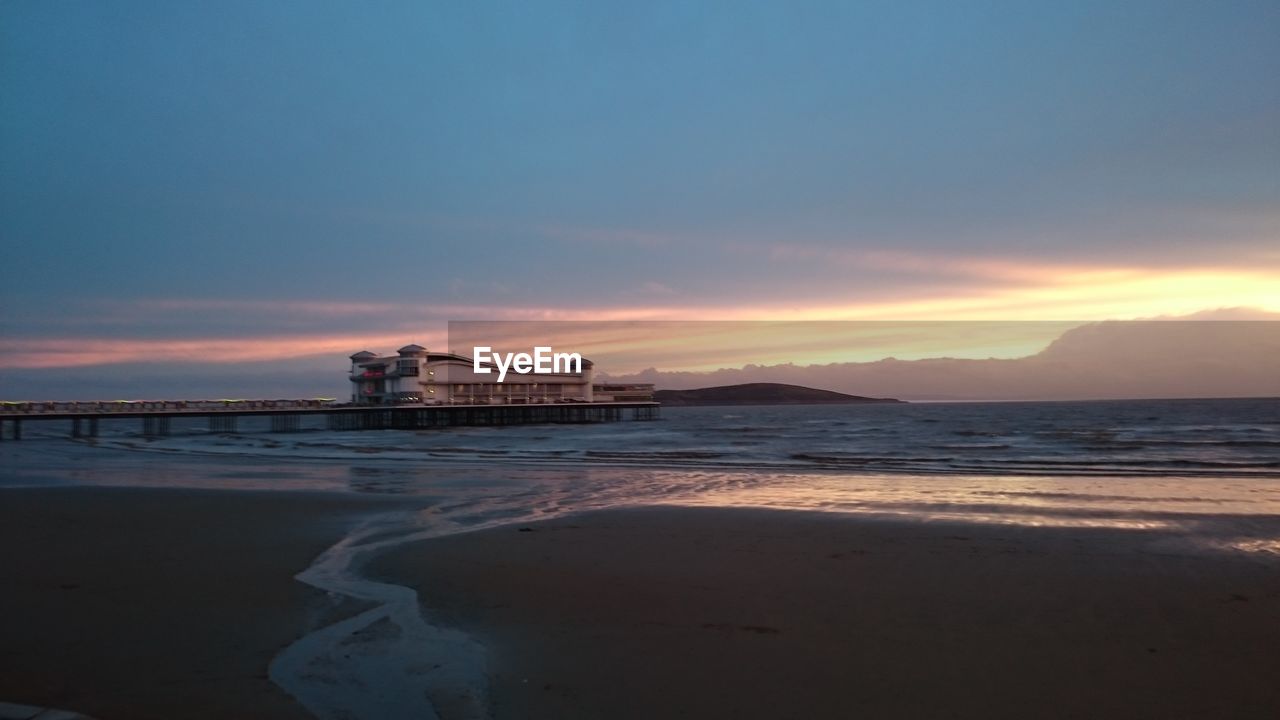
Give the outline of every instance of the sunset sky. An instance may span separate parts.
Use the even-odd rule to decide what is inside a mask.
[[[1086,320],[1181,315],[1218,308],[1280,308],[1280,3],[1155,2],[580,3],[4,2],[0,16],[0,397],[23,397],[31,370],[153,363],[242,363],[256,359],[327,358],[338,372],[350,351],[443,344],[447,320],[503,319],[948,320]]]

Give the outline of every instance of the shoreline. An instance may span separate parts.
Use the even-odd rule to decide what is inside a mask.
[[[1179,554],[1179,534],[1153,530],[1025,527],[954,522],[901,521],[799,511],[659,506],[597,511],[414,542],[380,554],[366,567],[366,576],[418,588],[428,617],[476,638],[488,648],[492,705],[495,718],[796,717],[1175,717],[1270,718],[1280,713],[1279,660],[1280,574],[1273,556]]]

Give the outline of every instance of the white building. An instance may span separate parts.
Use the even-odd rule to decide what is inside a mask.
[[[476,373],[472,358],[448,353],[433,353],[415,343],[399,348],[397,355],[381,357],[365,350],[351,356],[352,402],[356,404],[516,404],[614,401],[614,393],[597,396],[593,382],[594,371],[592,362],[583,358],[580,373],[534,373],[519,375],[507,374],[505,382],[497,383],[497,370],[490,367],[490,373]],[[644,392],[639,386],[625,386],[631,389],[628,400]],[[649,400],[652,396],[652,386],[646,386]]]

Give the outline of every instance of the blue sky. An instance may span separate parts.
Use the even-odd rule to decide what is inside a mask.
[[[102,362],[155,357],[160,343],[271,343],[276,354],[330,354],[344,343],[436,336],[446,319],[521,318],[1086,319],[1147,316],[1243,305],[1280,311],[1280,17],[1275,2],[577,3],[7,2],[0,6],[0,367],[37,363],[41,344],[82,342],[112,348]]]

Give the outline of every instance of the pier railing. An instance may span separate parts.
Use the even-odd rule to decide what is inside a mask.
[[[169,411],[234,411],[288,409],[308,409],[334,407],[332,398],[316,398],[312,399],[281,399],[277,400],[257,399],[250,400],[232,399],[208,400],[125,400],[103,401],[0,401],[0,415],[26,415],[80,413],[100,414],[105,413],[132,413],[142,411],[164,412]]]

